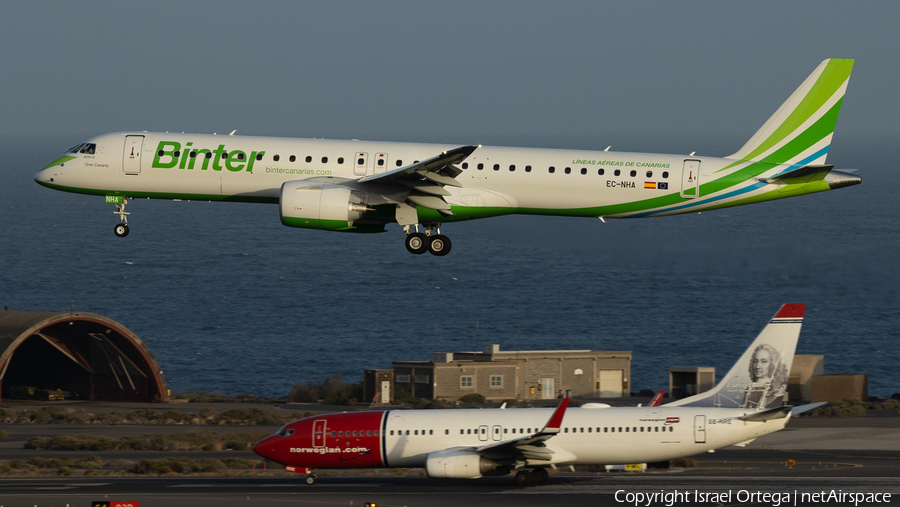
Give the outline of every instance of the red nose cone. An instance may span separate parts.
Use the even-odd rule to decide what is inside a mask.
[[[271,446],[266,445],[272,437],[268,437],[254,445],[253,450],[255,453],[266,459],[270,459]]]

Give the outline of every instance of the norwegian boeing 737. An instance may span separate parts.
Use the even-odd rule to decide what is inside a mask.
[[[662,406],[634,407],[612,407],[598,402],[567,409],[569,400],[564,398],[556,409],[504,409],[387,410],[314,416],[290,423],[254,446],[255,453],[306,475],[308,484],[316,482],[312,469],[392,467],[424,467],[429,477],[464,479],[516,472],[515,480],[518,485],[546,482],[549,468],[578,465],[605,465],[653,462],[688,456],[732,445],[744,445],[754,439],[783,429],[792,416],[825,404],[818,403],[796,407],[782,405],[805,310],[805,304],[784,304],[718,385],[712,390]]]
[[[447,255],[452,243],[440,230],[443,223],[514,214],[607,218],[635,218],[691,213],[813,193],[860,183],[860,178],[824,164],[854,60],[830,58],[822,63],[739,151],[724,158],[597,151],[303,139],[138,132],[107,133],[79,144],[38,172],[34,178],[39,184],[57,190],[103,196],[115,206],[121,222],[115,225],[116,236],[128,235],[126,204],[129,199],[142,198],[249,202],[279,204],[281,223],[293,227],[349,232],[383,232],[387,223],[399,223],[406,235],[406,249],[415,254]]]

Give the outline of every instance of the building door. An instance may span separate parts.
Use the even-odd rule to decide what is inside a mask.
[[[355,155],[354,174],[360,176],[366,175],[367,171],[367,153],[361,152],[357,152]]]
[[[541,383],[542,387],[541,399],[555,399],[555,378],[543,378]]]
[[[706,417],[703,415],[696,415],[694,422],[694,429],[695,443],[706,443],[706,432],[705,428],[706,424]]]
[[[390,385],[390,381],[381,381],[381,395],[380,399],[381,403],[390,403],[391,401]]]
[[[489,439],[488,430],[488,426],[486,425],[482,425],[478,428],[477,432],[478,431],[479,440],[483,441],[487,441]]]
[[[140,174],[141,170],[141,155],[142,145],[144,137],[140,136],[129,135],[125,137],[125,142],[123,162],[123,171],[125,174],[134,175]]]
[[[623,395],[623,384],[624,370],[600,370],[598,373],[599,380],[598,393],[599,398],[622,397]]]
[[[700,173],[700,161],[688,159],[684,161],[682,174],[681,197],[686,198],[695,198],[699,196],[699,189],[700,183],[699,179]]]
[[[313,447],[325,447],[326,444],[325,439],[326,425],[327,421],[323,419],[314,421],[313,432]]]

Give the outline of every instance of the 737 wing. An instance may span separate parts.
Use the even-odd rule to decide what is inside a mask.
[[[487,458],[505,460],[519,460],[532,463],[539,462],[564,462],[570,460],[569,456],[559,456],[561,451],[552,449],[546,445],[546,441],[559,433],[562,420],[569,403],[569,399],[565,398],[556,409],[544,428],[539,432],[535,434],[485,445],[475,449],[476,452]]]
[[[476,145],[455,148],[423,161],[380,174],[365,177],[357,180],[357,184],[400,186],[407,192],[406,203],[413,207],[418,206],[435,210],[445,215],[452,215],[449,204],[442,197],[450,194],[444,186],[461,187],[462,185],[455,178],[463,171],[456,165],[464,160],[480,146]]]

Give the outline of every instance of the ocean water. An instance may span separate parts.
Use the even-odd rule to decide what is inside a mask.
[[[868,373],[871,395],[887,396],[900,391],[896,369],[900,332],[898,179],[886,139],[836,137],[828,163],[860,169],[863,185],[809,196],[694,215],[636,220],[597,220],[545,217],[505,217],[443,226],[453,242],[453,253],[443,258],[408,255],[398,226],[378,235],[339,234],[282,227],[275,205],[137,200],[129,204],[131,233],[125,240],[113,236],[114,210],[102,198],[55,192],[33,183],[34,172],[88,135],[0,137],[0,305],[15,310],[76,310],[103,314],[127,326],[150,346],[172,389],[281,396],[294,384],[341,372],[347,381],[360,381],[363,368],[388,368],[392,360],[428,360],[432,351],[480,350],[490,342],[505,348],[633,350],[632,390],[666,388],[669,366],[714,366],[721,377],[783,302],[806,302],[808,309],[798,348],[800,354],[825,354],[825,373]],[[663,137],[616,149],[656,151],[680,150],[680,144]],[[564,139],[541,143],[511,137],[507,144],[604,148]],[[710,147],[709,154],[725,155],[741,144],[739,140]]]

